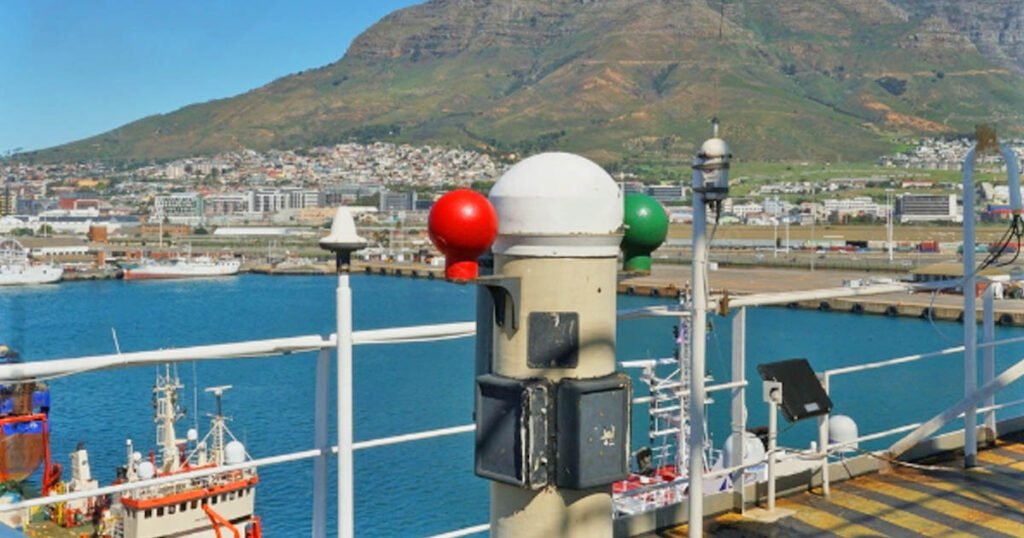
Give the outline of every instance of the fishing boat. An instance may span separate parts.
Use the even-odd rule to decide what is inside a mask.
[[[157,449],[146,456],[136,451],[131,440],[126,441],[125,463],[117,469],[116,485],[160,478],[170,479],[159,484],[131,490],[111,497],[97,496],[57,504],[52,511],[52,520],[60,526],[73,527],[93,522],[93,535],[114,538],[149,538],[172,537],[211,538],[226,536],[257,538],[261,536],[260,520],[255,514],[255,488],[260,480],[254,468],[243,468],[250,459],[245,447],[229,430],[222,406],[223,393],[232,387],[227,385],[205,389],[216,397],[216,412],[212,417],[209,432],[200,439],[196,429],[189,429],[185,438],[177,437],[175,423],[185,415],[178,403],[182,385],[174,368],[168,364],[158,375],[153,389],[154,415],[157,437]],[[86,449],[80,445],[72,455],[72,479],[62,485],[61,490],[69,492],[94,490],[99,486],[91,476]],[[224,472],[191,478],[189,472],[224,467]]]
[[[113,504],[112,515],[115,522],[114,538],[152,538],[168,536],[207,537],[221,536],[221,528],[237,536],[242,528],[247,538],[260,537],[259,519],[254,515],[255,487],[259,480],[255,469],[241,469],[194,479],[184,479],[125,493]],[[222,407],[222,396],[231,386],[212,387],[206,391],[215,394],[217,411],[212,420],[209,432],[200,440],[195,429],[190,430],[185,439],[178,438],[175,431],[175,422],[184,416],[177,403],[182,386],[172,366],[167,366],[163,375],[158,374],[154,388],[155,416],[160,460],[154,454],[147,459],[134,450],[129,440],[125,464],[119,471],[120,480],[127,482],[170,476],[208,467],[237,466],[249,459],[244,445],[234,437],[227,426]]]
[[[242,263],[238,260],[233,258],[214,258],[207,256],[197,257],[179,257],[166,262],[160,262],[150,259],[143,259],[139,263],[123,266],[123,279],[128,280],[169,279],[229,276],[238,274]]]
[[[14,239],[1,239],[0,244],[0,286],[9,285],[7,286],[42,284],[52,283],[60,281],[63,275],[63,268],[52,264],[33,264],[28,254],[28,250],[21,243]]]

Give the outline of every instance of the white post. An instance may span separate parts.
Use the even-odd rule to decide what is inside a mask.
[[[887,216],[887,241],[888,259],[891,265],[893,261],[893,201],[894,201],[891,190],[886,190]]]
[[[971,149],[965,158],[963,169],[963,269],[964,279],[962,288],[963,296],[964,356],[963,360],[964,392],[965,397],[974,393],[977,387],[977,325],[975,291],[977,278],[975,272],[975,228],[973,171],[975,150]],[[971,405],[964,412],[964,466],[968,468],[975,466],[977,453],[976,405]]]
[[[745,463],[745,442],[744,435],[746,427],[745,387],[737,387],[732,389],[731,424],[734,438],[733,453],[737,455],[738,461],[728,463],[732,466]],[[738,382],[745,380],[746,307],[741,307],[736,314],[732,323],[732,382]],[[742,514],[745,509],[745,488],[744,479],[745,471],[739,471],[734,480],[734,500],[735,508]]]
[[[324,348],[318,353],[315,375],[315,442],[314,446],[323,451],[314,461],[313,488],[313,505],[312,534],[313,538],[326,538],[327,534],[327,465],[330,449],[328,434],[329,378],[330,368],[330,348]]]
[[[338,491],[337,538],[351,538],[354,534],[354,501],[353,434],[352,313],[352,303],[348,272],[352,252],[362,249],[367,242],[356,234],[355,225],[348,208],[339,206],[333,221],[330,234],[319,241],[321,247],[335,253],[338,282],[336,294],[337,400],[338,460]]]
[[[689,464],[688,472],[689,488],[688,504],[689,510],[688,534],[690,538],[701,538],[703,534],[703,481],[704,455],[703,451],[704,431],[706,315],[707,306],[705,265],[707,257],[706,230],[706,209],[704,193],[694,191],[693,201],[693,252],[691,286],[692,290],[691,320],[690,393],[686,413],[689,420],[689,435],[688,442]]]
[[[830,417],[827,413],[820,416],[818,420],[818,444],[823,455],[821,476],[822,482],[822,495],[826,498],[830,497],[830,480],[829,457],[829,421]],[[830,393],[830,379],[828,373],[824,373],[819,377],[826,395]]]
[[[988,343],[995,340],[994,306],[994,286],[990,283],[985,291],[983,302],[983,332],[982,341]],[[993,380],[995,375],[995,346],[986,346],[982,352],[982,385],[987,384]],[[996,410],[990,410],[985,417],[985,425],[994,439],[996,433]],[[991,407],[995,405],[995,398],[994,394],[985,399],[984,407]]]
[[[812,194],[811,215],[812,219],[811,224],[811,248],[810,271],[815,271],[815,261],[817,250],[815,243],[816,208],[816,190],[815,186],[812,186]]]
[[[778,250],[778,217],[776,216],[773,220],[773,226],[774,232],[773,239],[773,258],[777,258]]]
[[[776,494],[776,468],[777,430],[777,404],[773,401],[769,401],[769,426],[768,451],[767,490],[767,510],[769,513],[774,512],[775,508]]]
[[[337,381],[338,477],[338,538],[352,538],[354,534],[354,496],[353,435],[352,325],[351,321],[352,307],[348,273],[339,271],[337,293]]]
[[[789,214],[784,222],[785,236],[785,242],[784,253],[788,255],[790,252],[790,217]]]

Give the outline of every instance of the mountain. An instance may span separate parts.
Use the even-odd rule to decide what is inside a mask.
[[[1004,135],[1021,135],[1024,124],[1024,10],[1019,0],[724,0],[434,0],[390,14],[359,36],[339,62],[285,77],[247,93],[145,118],[101,135],[36,153],[39,160],[99,158],[123,161],[161,159],[243,148],[264,149],[374,140],[459,144],[499,152],[527,153],[553,149],[580,152],[607,165],[680,160],[709,134],[708,119],[718,115],[737,156],[749,160],[869,160],[893,149],[896,136],[937,135],[972,132],[975,124],[993,121]]]

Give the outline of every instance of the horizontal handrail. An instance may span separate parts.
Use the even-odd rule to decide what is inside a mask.
[[[369,330],[353,331],[353,344],[357,345],[378,344],[397,344],[430,341],[441,339],[463,338],[473,336],[476,330],[476,322],[455,322],[453,323],[437,324],[392,328]],[[333,347],[335,340],[335,335],[331,335],[330,340]]]
[[[49,378],[90,371],[174,362],[236,358],[253,358],[287,354],[317,350],[332,346],[331,342],[317,335],[281,338],[160,350],[39,361],[0,365],[0,382],[7,382]]]
[[[748,386],[749,382],[745,380],[741,380],[739,381],[735,381],[723,383],[706,387],[705,392],[708,393],[720,391],[728,390],[736,388],[744,388]]]
[[[207,468],[150,479],[124,483],[95,489],[48,496],[0,506],[0,512],[15,510],[135,490],[240,470],[310,459],[332,453],[336,453],[338,449],[336,445],[323,449],[312,449],[252,460],[236,464]],[[368,440],[354,443],[353,449],[357,450],[398,444],[426,439],[457,435],[474,431],[476,425],[471,424]]]
[[[304,460],[324,455],[328,450],[313,449],[253,460],[236,464],[224,465],[133,482],[127,482],[93,489],[43,497],[8,504],[0,505],[0,512],[24,509],[67,501],[83,499],[118,493],[192,479],[270,465]]]
[[[490,528],[490,524],[482,524],[444,533],[430,536],[429,538],[459,538],[465,536],[487,532]]]
[[[886,360],[826,370],[823,374],[832,377],[840,375],[885,367],[895,365],[908,363],[963,352],[965,347],[961,345],[944,349],[934,352],[904,356]],[[1014,337],[1005,339],[995,340],[988,342],[979,342],[976,347],[981,349],[1016,343],[1024,342],[1024,337]]]
[[[847,442],[828,445],[828,450],[839,449],[855,443],[865,442],[883,438],[913,430],[924,424],[919,422],[905,425],[875,433],[862,435],[853,440]],[[975,411],[980,414],[999,410],[1017,405],[1024,404],[1024,398],[1012,401],[979,408]],[[964,413],[960,413],[956,418],[963,418]]]
[[[353,450],[359,450],[369,448],[391,445],[420,440],[454,435],[473,432],[476,428],[476,424],[468,424],[459,426],[438,429],[399,435],[388,437],[357,442],[353,443]]]
[[[0,383],[46,379],[84,372],[156,364],[202,360],[247,359],[315,351],[336,346],[336,336],[332,334],[325,338],[319,335],[310,335],[168,349],[39,361],[0,365]],[[467,322],[425,325],[383,329],[353,331],[353,343],[357,345],[386,344],[398,344],[468,337],[475,333],[475,323]]]
[[[674,358],[660,358],[656,359],[642,359],[619,361],[619,366],[626,368],[643,368],[661,365],[678,364],[678,360]]]
[[[858,297],[900,292],[907,292],[910,288],[904,284],[875,284],[857,288],[849,287],[827,288],[811,290],[786,292],[756,294],[746,295],[729,298],[728,303],[728,308],[736,308],[750,306],[763,306],[785,304],[802,301],[838,298]]]
[[[650,317],[675,317],[682,318],[691,316],[690,310],[683,310],[677,305],[660,305],[631,309],[617,310],[617,319],[623,320],[649,318]]]

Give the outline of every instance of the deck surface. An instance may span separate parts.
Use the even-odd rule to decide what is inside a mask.
[[[995,447],[979,451],[979,466],[969,470],[962,469],[962,460],[956,459],[928,463],[951,470],[922,470],[897,467],[892,473],[868,475],[832,485],[831,499],[825,499],[817,493],[806,493],[779,500],[777,506],[795,511],[794,515],[772,524],[756,522],[734,514],[722,515],[706,524],[707,536],[748,537],[824,536],[855,537],[976,536],[1021,538],[1024,534],[1024,434],[1001,440]],[[663,538],[686,537],[686,525],[657,534]]]

